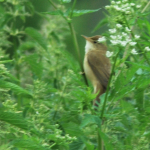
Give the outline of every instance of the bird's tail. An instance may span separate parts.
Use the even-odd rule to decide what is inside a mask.
[[[101,100],[100,101],[100,96],[104,93],[106,92],[106,88],[105,87],[101,87],[99,91],[98,90],[98,95],[96,97],[93,101],[93,105],[96,107],[98,107],[99,104]]]

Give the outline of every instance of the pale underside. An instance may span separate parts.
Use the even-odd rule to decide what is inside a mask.
[[[102,50],[98,50],[94,49],[93,45],[88,40],[86,43],[85,49],[86,55],[85,53],[84,63],[84,67],[85,73],[87,77],[91,82],[94,88],[94,93],[96,93],[100,91],[100,95],[105,92],[109,78],[110,74],[110,63],[109,59],[105,56],[106,51]]]

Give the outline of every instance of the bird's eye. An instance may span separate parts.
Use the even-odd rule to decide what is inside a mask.
[[[94,43],[97,43],[97,41],[94,41]]]

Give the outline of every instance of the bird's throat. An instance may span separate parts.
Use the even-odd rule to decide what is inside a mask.
[[[87,53],[91,50],[94,50],[95,49],[93,44],[91,42],[87,41],[86,42],[85,49],[85,53]]]

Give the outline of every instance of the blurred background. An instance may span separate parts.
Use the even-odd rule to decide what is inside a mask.
[[[100,9],[100,10],[94,13],[91,13],[77,17],[74,17],[72,22],[74,26],[76,33],[80,49],[82,58],[83,59],[84,54],[84,50],[85,40],[80,36],[82,35],[91,36],[99,34],[101,34],[106,31],[107,27],[108,26],[104,26],[97,30],[98,31],[93,32],[93,30],[100,21],[104,18],[104,14],[106,13],[104,7],[109,4],[109,0],[77,0],[77,2],[75,8],[77,10],[89,10]],[[42,0],[31,0],[33,4],[33,5],[38,12],[43,12],[50,11],[54,10],[53,5],[52,7],[48,1],[49,0],[40,1]],[[34,15],[34,16],[28,18],[26,24],[29,28],[29,26],[39,29],[41,26],[43,18],[41,17],[40,19],[39,15],[35,14]],[[71,34],[67,35],[64,42],[65,42],[67,46],[67,50],[73,54],[74,56],[75,54],[75,52],[71,35],[69,35]],[[73,0],[72,1],[72,3],[66,4],[65,5],[67,9],[71,7],[73,2]],[[53,2],[57,3],[57,1],[53,1]],[[59,29],[59,24],[58,27]],[[69,28],[68,26],[67,28]]]

